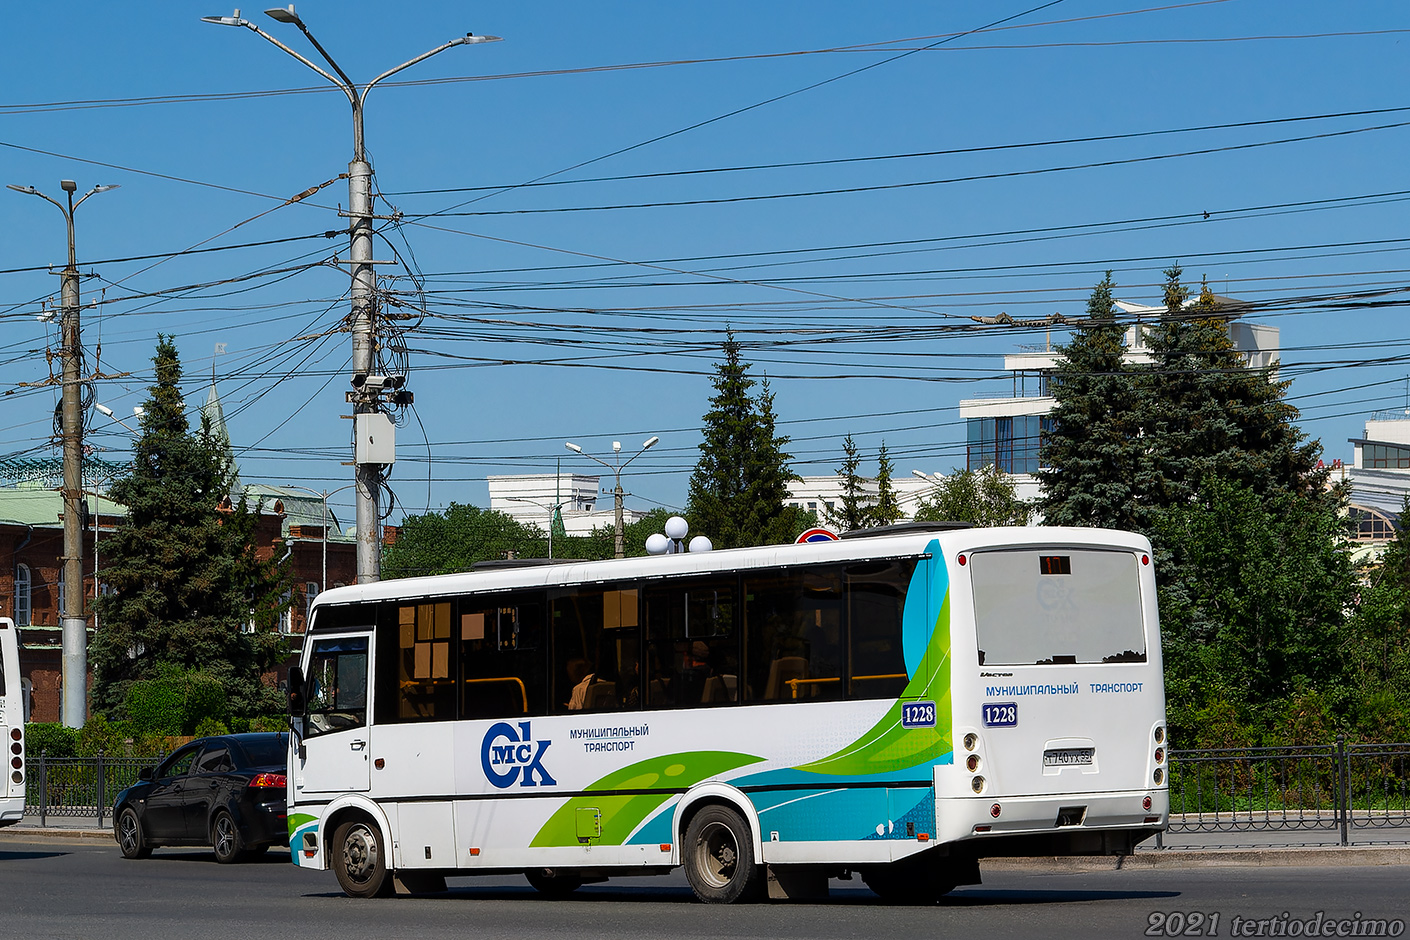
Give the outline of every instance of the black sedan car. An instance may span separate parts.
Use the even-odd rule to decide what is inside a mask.
[[[201,738],[180,747],[156,767],[140,770],[139,782],[119,792],[114,805],[114,835],[125,858],[144,858],[156,847],[211,845],[219,863],[237,862],[275,845],[287,845],[286,790],[287,733],[250,733]]]

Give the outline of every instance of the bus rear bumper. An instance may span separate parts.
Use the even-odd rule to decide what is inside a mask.
[[[937,799],[937,840],[942,843],[968,841],[979,856],[1040,854],[1103,855],[1127,854],[1136,844],[1166,828],[1168,820],[1168,791],[1161,789],[1029,796],[942,797]],[[983,848],[992,842],[991,851]]]

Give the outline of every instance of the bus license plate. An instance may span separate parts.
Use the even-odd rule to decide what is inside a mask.
[[[1094,748],[1061,748],[1044,750],[1043,761],[1045,766],[1060,766],[1091,765],[1094,761]]]
[[[902,703],[901,719],[903,728],[933,728],[936,724],[936,707],[934,702],[926,701]]]
[[[984,703],[982,707],[983,722],[986,727],[1015,727],[1018,723],[1017,703]]]

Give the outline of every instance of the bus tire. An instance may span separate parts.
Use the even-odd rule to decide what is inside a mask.
[[[368,819],[356,818],[340,824],[335,831],[333,843],[333,856],[330,860],[340,886],[348,896],[361,898],[384,897],[393,893],[394,886],[387,860],[386,850],[379,828]]]
[[[557,899],[565,897],[577,890],[583,883],[582,878],[569,873],[549,868],[534,868],[525,871],[526,879],[535,890],[549,898]]]
[[[866,885],[883,900],[890,904],[913,905],[933,905],[957,886],[958,882],[953,872],[944,864],[910,861],[902,861],[861,870],[861,876]]]
[[[692,817],[687,829],[683,845],[683,860],[686,877],[697,898],[706,903],[729,903],[754,900],[762,895],[765,884],[764,870],[755,857],[750,827],[737,811],[727,806],[712,804],[704,807]]]

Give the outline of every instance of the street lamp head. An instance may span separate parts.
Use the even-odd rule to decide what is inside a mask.
[[[106,184],[104,185],[96,185],[91,191],[92,194],[101,193],[121,188],[121,184]]]
[[[612,448],[614,453],[620,453],[621,449],[621,445],[620,441],[612,441]]]
[[[580,454],[583,452],[581,447],[571,442],[566,442],[565,444],[566,448],[573,452]]]
[[[287,8],[271,8],[264,11],[266,15],[275,20],[282,23],[292,24],[298,26],[302,25],[300,18],[296,14],[294,5],[290,4]]]
[[[15,184],[6,184],[9,189],[19,192],[29,194],[38,194],[38,192],[34,186],[23,186]]]
[[[113,410],[101,403],[96,403],[95,406],[98,411],[106,417],[113,418],[114,414]]]
[[[215,25],[240,26],[246,25],[246,21],[240,17],[241,10],[237,7],[233,12],[233,16],[205,16],[201,17],[202,22],[210,23]]]
[[[642,451],[648,450],[657,443],[659,442],[659,436],[653,436],[642,444]]]
[[[77,189],[77,183],[72,180],[61,180],[60,185],[63,190],[68,193],[74,193]]]
[[[472,44],[488,42],[502,41],[502,37],[490,35],[476,35],[472,33],[467,33],[465,37],[454,41],[457,44]]]

